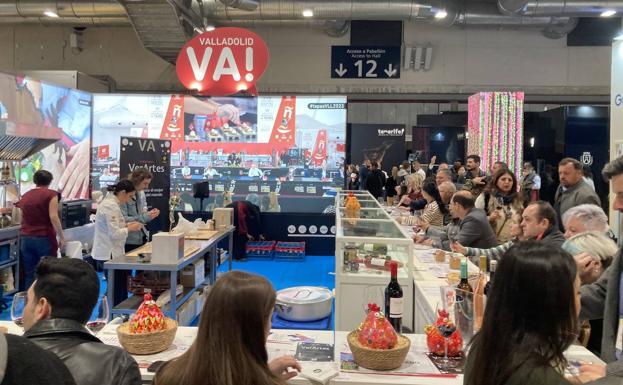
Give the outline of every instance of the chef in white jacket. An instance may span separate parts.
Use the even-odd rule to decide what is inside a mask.
[[[144,226],[139,222],[131,222],[126,224],[120,206],[132,199],[135,194],[135,188],[133,183],[126,179],[122,179],[118,183],[108,186],[108,193],[104,200],[98,205],[97,212],[95,219],[95,233],[92,251],[92,257],[96,260],[101,261],[105,261],[125,255],[124,245],[129,231],[139,231]],[[115,272],[113,306],[127,298],[127,277],[130,271],[119,270]]]

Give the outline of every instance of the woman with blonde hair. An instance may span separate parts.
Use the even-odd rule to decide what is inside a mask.
[[[207,296],[201,316],[196,339],[188,350],[181,356],[167,363],[157,372],[153,382],[156,385],[285,385],[286,380],[296,376],[296,371],[288,372],[288,368],[300,370],[300,364],[291,356],[282,356],[268,363],[268,355],[265,344],[271,328],[271,320],[276,299],[276,293],[270,282],[260,276],[239,271],[231,271],[219,278]]]
[[[618,250],[616,243],[606,236],[603,232],[591,231],[577,234],[566,240],[562,248],[571,254],[577,256],[583,253],[589,255],[593,258],[592,267],[586,275],[581,275],[582,284],[590,284],[596,281],[610,265]]]
[[[401,196],[399,202],[399,206],[405,206],[409,207],[412,201],[424,199],[421,191],[423,183],[423,178],[418,174],[410,174],[405,177],[406,190],[404,192]]]

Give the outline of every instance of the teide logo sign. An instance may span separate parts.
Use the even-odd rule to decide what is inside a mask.
[[[393,128],[395,129],[377,129],[378,136],[383,137],[391,136],[394,137],[403,136],[405,131],[405,129]]]

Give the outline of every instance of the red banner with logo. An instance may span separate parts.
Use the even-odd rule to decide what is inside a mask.
[[[192,39],[183,46],[178,56],[176,64],[176,70],[179,80],[187,89],[195,90],[204,95],[223,96],[234,94],[241,91],[248,91],[252,94],[257,94],[255,85],[264,72],[268,64],[268,48],[262,39],[256,34],[246,29],[230,27],[225,27],[202,33]]]

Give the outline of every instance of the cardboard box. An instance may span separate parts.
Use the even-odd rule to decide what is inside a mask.
[[[179,326],[188,326],[192,322],[196,315],[196,297],[191,296],[191,298],[178,309],[176,313],[176,317],[179,324]]]
[[[215,220],[215,224],[216,230],[225,230],[234,225],[234,217],[233,208],[215,208],[213,211],[213,219]]]
[[[186,288],[194,288],[204,282],[205,278],[205,263],[203,259],[201,259],[183,268],[181,275],[181,281],[182,285]]]
[[[179,233],[159,232],[161,233],[154,234],[152,238],[152,248],[151,263],[176,263],[184,257],[184,233]]]

